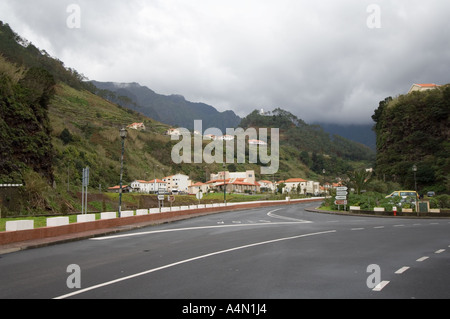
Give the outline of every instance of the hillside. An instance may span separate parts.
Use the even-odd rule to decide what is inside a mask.
[[[156,120],[173,126],[186,128],[192,130],[194,125],[194,120],[203,120],[203,127],[218,128],[224,131],[229,127],[233,128],[238,126],[241,119],[232,111],[219,112],[213,107],[204,103],[195,103],[188,101],[181,95],[173,95],[167,96],[159,94],[146,87],[140,85],[136,83],[128,83],[130,84],[92,81],[90,82],[98,88],[97,94],[102,95],[109,100],[110,92],[114,92],[117,96],[130,98],[128,102],[123,105],[128,108],[132,109]],[[119,102],[114,96],[111,100],[114,102]]]
[[[412,168],[415,164],[417,168],[416,177],[418,191],[423,192],[430,190],[440,193],[450,193],[450,106],[450,85],[445,85],[438,89],[422,92],[415,92],[395,98],[387,98],[381,101],[372,118],[376,124],[375,128],[377,135],[377,148],[376,171],[380,179],[397,181],[405,187],[412,189],[415,187],[414,174]]]
[[[375,156],[375,152],[368,147],[359,143],[354,142],[337,135],[331,135],[323,130],[319,125],[309,125],[291,113],[281,109],[275,109],[269,116],[261,114],[256,110],[242,120],[241,125],[243,128],[254,127],[269,127],[280,128],[281,139],[280,144],[284,150],[288,150],[304,165],[306,175],[312,176],[317,175],[322,175],[325,168],[325,174],[329,176],[343,176],[349,171],[353,170],[359,166],[371,166]]]
[[[135,122],[144,122],[146,131],[129,130],[125,143],[124,184],[137,179],[154,179],[178,173],[188,174],[193,181],[205,181],[209,174],[223,169],[222,164],[175,164],[171,159],[172,148],[177,143],[164,134],[169,126],[143,114],[140,108],[136,111],[125,107],[134,104],[131,98],[118,93],[103,91],[97,94],[98,90],[90,83],[86,83],[77,71],[66,68],[63,63],[23,40],[6,25],[0,22],[0,79],[1,107],[0,134],[2,138],[0,168],[0,183],[21,183],[25,185],[14,196],[8,193],[4,196],[2,214],[10,210],[17,214],[40,213],[50,214],[63,212],[80,211],[80,196],[83,168],[90,166],[90,194],[119,184],[121,144],[119,129]],[[324,178],[322,170],[326,168],[326,177],[331,180],[358,166],[366,166],[371,156],[367,150],[338,137],[331,140],[329,134],[323,132],[320,127],[309,126],[289,113],[281,110],[268,123],[269,117],[254,118],[253,113],[242,122],[246,125],[281,128],[280,171],[273,176],[261,176],[259,165],[231,163],[226,166],[229,171],[255,170],[257,178],[274,179],[278,180],[293,177],[301,177],[319,180]],[[221,113],[206,105],[199,104],[197,109],[214,116]],[[192,105],[180,96],[169,96],[168,100]],[[104,99],[105,93],[117,101],[120,105]],[[102,209],[100,201],[94,209]],[[133,85],[137,90],[143,90],[141,86]],[[210,142],[204,141],[204,146]]]

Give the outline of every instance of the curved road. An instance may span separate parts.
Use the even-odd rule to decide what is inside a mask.
[[[216,214],[99,238],[52,246],[0,256],[0,299],[40,298],[75,299],[131,298],[146,299],[271,299],[330,298],[450,298],[450,219],[373,218],[313,213],[304,210],[318,205],[313,203],[271,208],[264,208]],[[80,268],[68,268],[71,264]]]

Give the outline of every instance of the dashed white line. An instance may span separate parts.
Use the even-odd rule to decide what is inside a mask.
[[[402,274],[411,267],[404,266],[406,267],[403,267],[396,271],[395,274]]]
[[[374,229],[381,229],[386,227],[384,226],[378,226],[374,227]]]
[[[430,257],[425,256],[423,257],[422,257],[416,260],[418,262],[422,262],[428,259]]]
[[[445,249],[442,249],[435,251],[435,254],[439,254],[445,251]]]
[[[379,283],[373,290],[373,291],[378,292],[382,290],[386,285],[390,283],[390,281],[383,281]]]
[[[366,228],[353,228],[350,230],[355,231],[363,230]]]

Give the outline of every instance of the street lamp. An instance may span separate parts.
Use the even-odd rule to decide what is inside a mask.
[[[226,205],[226,174],[225,167],[225,163],[223,163],[224,174],[223,179],[224,177],[224,202]]]
[[[120,131],[120,135],[122,143],[121,161],[120,180],[120,184],[119,203],[119,218],[121,217],[122,203],[122,192],[123,192],[122,188],[123,182],[122,183],[123,173],[123,166],[124,152],[124,148],[125,140],[127,136],[127,130],[124,128],[123,127]]]
[[[416,178],[417,166],[414,164],[412,168],[414,174],[414,178],[415,190],[416,193],[415,198],[416,196],[415,201],[416,206],[415,208],[418,215],[419,211],[419,210],[417,206],[417,185]]]

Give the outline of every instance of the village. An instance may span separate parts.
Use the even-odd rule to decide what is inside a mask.
[[[316,181],[299,178],[291,178],[284,180],[275,181],[265,180],[256,180],[256,176],[254,170],[250,170],[243,172],[234,172],[224,171],[210,174],[209,181],[204,183],[190,180],[189,176],[182,174],[178,174],[164,177],[160,179],[157,178],[149,181],[143,180],[134,180],[128,185],[122,185],[122,193],[160,194],[181,195],[196,195],[200,192],[204,194],[209,193],[221,193],[221,192],[241,194],[277,193],[288,194],[296,194],[308,196],[317,196],[329,193],[330,188],[335,188],[341,186],[335,183],[331,184],[327,183],[323,185]],[[109,192],[120,193],[120,186],[115,186],[107,189]]]

